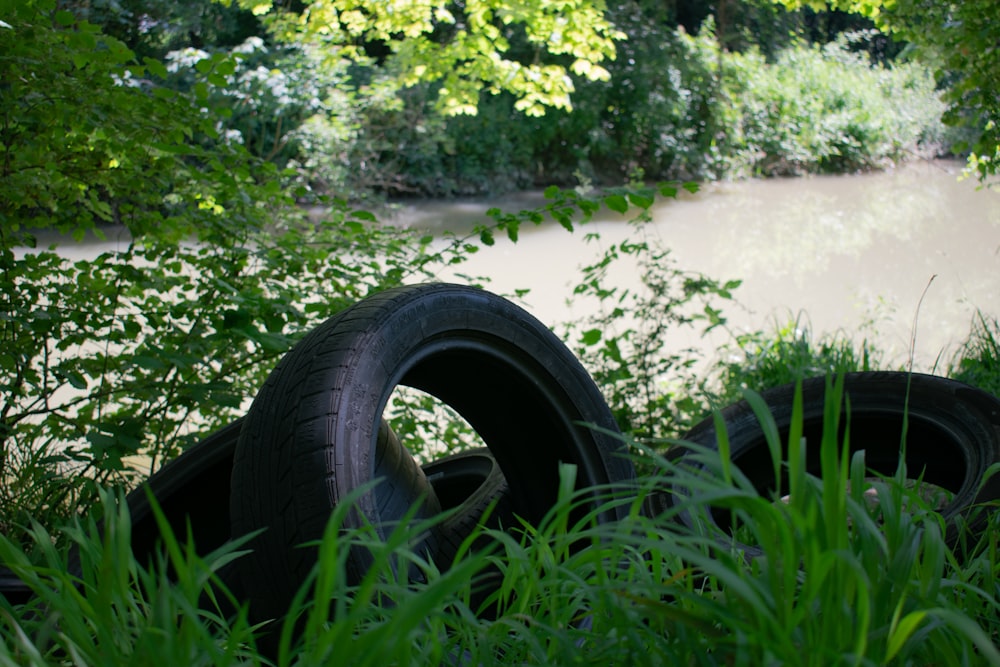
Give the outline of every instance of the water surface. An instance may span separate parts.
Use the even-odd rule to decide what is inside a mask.
[[[817,335],[833,332],[874,340],[892,366],[906,362],[914,333],[914,369],[928,371],[939,368],[967,335],[977,309],[1000,317],[1000,193],[978,188],[974,181],[959,181],[960,163],[922,162],[883,173],[708,184],[700,192],[656,205],[651,233],[667,247],[679,268],[700,272],[717,279],[741,278],[744,284],[734,293],[738,305],[726,309],[733,332],[771,328],[797,318]],[[553,325],[581,315],[580,307],[565,303],[579,275],[578,267],[594,258],[598,246],[584,241],[584,233],[569,234],[554,224],[523,231],[518,245],[502,239],[461,266],[462,273],[487,276],[494,291],[511,294],[515,289],[531,288],[523,304],[542,321]],[[540,201],[536,192],[501,201],[409,204],[396,214],[395,222],[434,229],[468,229],[492,204],[515,210]],[[620,217],[604,215],[583,231],[599,231],[605,245],[624,236],[628,226]],[[699,345],[710,358],[726,334],[702,341],[680,331],[667,345]],[[636,274],[625,271],[615,275],[624,286],[637,282]]]

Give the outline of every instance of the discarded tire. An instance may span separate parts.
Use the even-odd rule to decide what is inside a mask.
[[[10,605],[22,604],[27,602],[34,597],[34,592],[30,586],[22,581],[13,571],[6,567],[0,566],[0,594]]]
[[[442,509],[454,512],[439,525],[440,531],[434,555],[435,564],[442,570],[448,569],[455,561],[465,542],[479,525],[495,530],[508,530],[518,525],[508,484],[496,460],[487,448],[478,448],[444,457],[424,465],[423,468],[440,501]],[[502,581],[502,573],[494,566],[490,566],[476,574],[471,583],[471,596],[469,600],[472,609],[487,616],[495,613],[495,607],[483,605],[491,594],[496,591]],[[488,533],[481,533],[468,546],[469,551],[474,552],[491,547],[491,539]]]
[[[280,617],[315,560],[315,553],[297,547],[320,537],[333,508],[346,496],[374,478],[377,431],[384,406],[396,385],[407,385],[432,395],[454,408],[478,433],[506,476],[514,512],[536,522],[556,503],[560,462],[576,464],[578,488],[618,483],[635,476],[620,441],[605,432],[616,429],[612,415],[589,375],[556,336],[526,312],[496,295],[470,287],[436,284],[391,289],[363,300],[309,333],[277,366],[251,405],[234,460],[231,509],[235,536],[266,528],[254,543],[254,552],[239,562],[256,617]],[[379,531],[400,517],[398,511],[386,511],[378,488],[360,495],[346,528],[369,523]],[[365,553],[351,553],[346,574],[356,580],[365,572],[369,561]],[[599,511],[598,520],[617,520],[618,510]]]
[[[126,496],[131,521],[130,530],[132,552],[138,563],[145,566],[151,564],[162,547],[161,532],[150,503],[148,492],[152,493],[174,534],[181,541],[186,540],[189,530],[198,554],[207,554],[223,545],[230,537],[229,499],[232,462],[243,419],[241,418],[205,437],[152,475],[149,479]],[[0,594],[13,604],[25,602],[35,594],[7,568],[0,567]],[[243,596],[237,572],[230,564],[220,569],[217,575],[238,600]],[[68,565],[71,572],[78,573],[79,564],[75,554],[71,550]]]
[[[501,529],[512,527],[516,520],[508,484],[495,458],[487,448],[479,448],[450,455],[424,465],[423,470],[439,501],[442,510],[454,510],[453,514],[442,522],[434,556],[438,567],[445,569],[453,563],[461,546],[480,523],[490,528]]]
[[[147,565],[161,547],[161,532],[154,516],[147,492],[152,492],[174,535],[183,542],[189,531],[198,554],[205,555],[222,546],[229,540],[231,527],[229,506],[231,471],[237,442],[244,421],[242,417],[214,432],[192,446],[152,475],[145,483],[131,492],[126,498],[131,518],[131,541],[133,553],[140,564]],[[245,594],[234,562],[229,562],[215,573],[237,602],[242,600]],[[226,596],[216,595],[214,601],[206,596],[201,603],[210,610],[217,602],[224,614],[234,613],[237,608],[229,606]]]
[[[864,450],[867,468],[880,475],[892,475],[898,467],[905,412],[908,422],[905,450],[908,476],[947,491],[950,498],[937,509],[949,525],[944,539],[953,547],[960,538],[960,523],[974,534],[982,529],[988,519],[981,507],[1000,498],[1000,474],[988,478],[988,468],[1000,461],[1000,398],[953,380],[934,376],[896,372],[860,372],[845,375],[844,392],[850,407],[850,451]],[[720,411],[729,437],[732,462],[765,495],[776,487],[770,455],[762,429],[749,404],[743,400]],[[822,438],[826,378],[814,378],[803,381],[803,434],[807,443],[806,472],[820,474],[819,445]],[[795,386],[789,385],[762,392],[778,427],[783,448],[787,446]],[[708,447],[717,447],[717,435],[712,418],[695,426],[682,440]],[[696,457],[686,455],[679,458],[681,464],[703,467]]]
[[[223,545],[230,538],[229,503],[231,468],[237,441],[244,419],[240,418],[196,443],[151,476],[145,483],[126,496],[131,518],[131,540],[133,553],[139,563],[145,565],[157,550],[161,534],[146,491],[151,491],[177,538],[185,539],[189,527],[199,554],[206,554]]]

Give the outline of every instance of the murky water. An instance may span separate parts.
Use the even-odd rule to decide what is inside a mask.
[[[734,295],[738,305],[726,310],[733,330],[772,329],[797,317],[817,335],[837,331],[873,340],[891,365],[906,363],[918,307],[913,368],[928,371],[948,357],[969,332],[976,309],[1000,316],[1000,192],[978,189],[973,181],[958,182],[961,164],[932,161],[878,174],[710,184],[699,193],[657,205],[652,231],[670,249],[679,268],[700,272],[717,279],[741,278],[744,282]],[[579,232],[570,235],[554,224],[524,231],[518,245],[504,240],[474,256],[460,271],[491,277],[491,289],[503,293],[531,287],[524,301],[527,309],[549,325],[565,321],[581,314],[565,302],[579,275],[578,267],[594,258],[597,248]],[[468,229],[491,204],[514,210],[540,201],[536,193],[501,201],[409,204],[396,214],[395,222],[433,229]],[[622,237],[628,226],[619,218],[597,220],[582,231],[598,231],[607,243]],[[710,358],[722,339],[696,340],[678,331],[677,339],[664,344],[699,345]],[[623,284],[637,281],[637,275],[617,274]]]
[[[960,163],[923,162],[888,172],[855,176],[817,177],[711,184],[695,195],[688,194],[657,204],[650,233],[671,250],[675,266],[722,280],[741,278],[744,284],[734,292],[735,303],[725,309],[731,331],[768,330],[797,318],[816,336],[837,331],[874,341],[891,367],[906,363],[918,308],[913,368],[929,371],[952,354],[957,344],[967,336],[977,309],[1000,317],[1000,194],[959,179]],[[571,235],[555,224],[523,228],[517,245],[502,238],[441,279],[464,281],[457,273],[489,277],[491,290],[509,295],[522,288],[531,288],[522,304],[545,323],[553,326],[586,314],[585,305],[566,303],[580,275],[579,267],[593,260],[602,248],[628,234],[627,218],[606,214]],[[392,223],[442,231],[466,231],[482,221],[490,205],[513,211],[543,203],[541,193],[524,193],[501,200],[407,203],[390,216]],[[724,331],[704,340],[681,330],[663,344],[677,349],[696,345],[709,360],[731,335]],[[113,238],[104,243],[62,244],[61,252],[75,259],[127,244],[127,239]],[[626,267],[612,275],[621,286],[637,285],[638,275]],[[601,242],[584,241],[588,232],[599,232]]]

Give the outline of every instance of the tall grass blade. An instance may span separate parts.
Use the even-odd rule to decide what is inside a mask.
[[[919,625],[923,622],[927,615],[926,610],[918,610],[908,614],[901,619],[895,615],[889,631],[889,635],[884,662],[891,662],[897,655],[904,645],[911,637]]]
[[[743,396],[751,407],[764,434],[771,458],[775,483],[775,497],[781,497],[780,481],[781,477],[781,467],[783,459],[780,434],[774,418],[767,404],[759,394],[750,390],[745,390]]]

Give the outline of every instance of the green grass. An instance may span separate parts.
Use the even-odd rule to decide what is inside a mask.
[[[805,316],[801,315],[781,326],[776,326],[772,332],[757,331],[736,336],[727,350],[728,356],[716,365],[714,372],[719,390],[714,399],[717,405],[725,405],[739,399],[745,389],[758,391],[783,385],[807,378],[856,371],[869,371],[881,368],[882,360],[880,354],[866,338],[857,344],[846,334],[831,334],[816,336]]]
[[[519,665],[523,664],[704,665],[981,665],[998,664],[1000,573],[995,519],[985,537],[960,556],[943,546],[941,521],[908,486],[903,472],[875,483],[881,502],[873,506],[861,497],[865,472],[861,460],[848,460],[846,444],[836,438],[836,424],[849,416],[837,413],[836,387],[828,407],[821,479],[807,476],[795,448],[790,448],[788,502],[758,495],[722,453],[701,452],[713,474],[693,473],[648,450],[638,455],[652,460],[655,472],[638,480],[634,495],[606,500],[628,506],[629,518],[616,524],[597,524],[573,511],[590,497],[571,491],[574,470],[564,469],[559,503],[539,526],[490,533],[492,549],[463,555],[444,573],[405,546],[428,525],[403,525],[383,544],[369,530],[340,531],[344,511],[335,512],[320,547],[322,566],[295,603],[273,658],[280,665]],[[106,494],[103,533],[92,523],[67,530],[79,553],[79,575],[68,575],[65,553],[53,549],[50,535],[38,524],[31,529],[45,562],[32,565],[19,545],[0,539],[0,558],[14,566],[38,593],[38,600],[24,607],[0,606],[0,665],[267,664],[256,647],[261,628],[251,627],[244,610],[226,614],[226,593],[213,586],[214,572],[241,553],[238,544],[199,558],[163,526],[167,554],[152,565],[137,563],[129,550],[128,518],[122,504]],[[371,549],[376,564],[362,582],[349,587],[343,575],[346,550],[354,543]],[[643,497],[673,485],[686,490],[672,507],[654,518],[639,514]],[[473,584],[492,567],[500,570],[500,584],[490,598],[477,603]],[[728,508],[740,526],[733,532],[703,520],[708,506]],[[399,579],[399,560],[413,561],[425,574],[418,583]],[[763,556],[747,559],[739,541],[759,546]],[[219,606],[197,603],[208,594]]]
[[[947,373],[951,377],[988,391],[1000,397],[1000,318],[989,317],[979,310],[970,333],[953,358]]]

